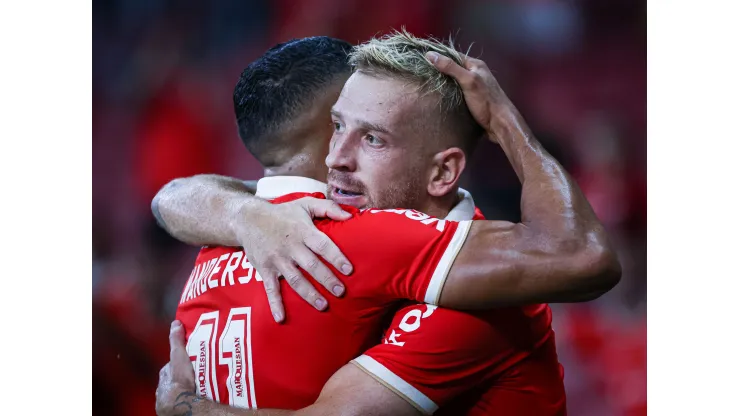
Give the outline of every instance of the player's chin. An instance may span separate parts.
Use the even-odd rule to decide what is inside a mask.
[[[332,200],[339,204],[343,205],[352,206],[358,208],[365,208],[368,204],[369,200],[365,194],[352,194],[340,191],[336,188],[333,188],[330,196]]]

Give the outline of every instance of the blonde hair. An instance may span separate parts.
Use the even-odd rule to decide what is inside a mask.
[[[349,62],[356,71],[373,76],[386,76],[415,83],[421,96],[437,94],[440,114],[435,120],[440,123],[443,130],[449,132],[443,137],[456,138],[455,143],[447,143],[461,146],[466,153],[470,154],[483,131],[472,117],[465,102],[462,89],[455,79],[439,71],[424,55],[431,51],[450,58],[459,65],[463,66],[463,55],[455,48],[451,37],[447,44],[435,38],[419,38],[402,29],[381,37],[372,39],[353,48],[349,55]]]
[[[455,48],[451,37],[447,43],[434,38],[419,38],[402,29],[401,31],[395,30],[391,33],[379,38],[375,38],[354,47],[349,56],[349,61],[355,70],[373,75],[386,75],[412,81],[418,84],[420,93],[424,95],[438,93],[440,97],[440,105],[443,112],[452,111],[465,104],[462,90],[458,83],[451,77],[441,72],[428,61],[425,56],[426,52],[433,51],[450,58],[458,64],[463,66],[463,56]]]

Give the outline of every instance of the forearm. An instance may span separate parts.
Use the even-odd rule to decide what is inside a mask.
[[[152,211],[159,224],[174,238],[193,245],[207,245],[214,244],[238,247],[239,243],[232,228],[232,221],[251,204],[261,204],[265,202],[253,196],[249,184],[237,179],[215,175],[200,175],[192,177],[176,179],[164,186],[152,200]]]
[[[198,403],[193,405],[191,413],[184,413],[188,416],[322,416],[345,415],[343,411],[336,412],[330,407],[315,404],[303,409],[295,410],[271,409],[248,409],[232,407],[208,400],[202,400]],[[348,416],[352,416],[356,413],[346,414]]]
[[[499,112],[500,116],[495,124],[490,129],[497,137],[498,141],[517,174],[522,184],[521,211],[523,224],[554,238],[568,240],[575,238],[581,239],[587,244],[586,237],[592,237],[594,243],[607,245],[606,235],[601,224],[577,184],[557,160],[550,155],[533,135],[523,118],[512,104],[506,110]]]
[[[496,221],[475,221],[465,244],[454,264],[443,290],[440,305],[454,308],[487,308],[538,303],[580,302],[595,299],[616,285],[621,277],[621,268],[605,231],[579,187],[566,171],[542,146],[535,138],[516,109],[511,107],[498,112],[499,118],[488,132],[496,137],[522,183],[522,197],[521,201],[522,221],[516,224]]]
[[[385,415],[416,416],[420,414],[410,403],[363,371],[351,364],[347,364],[335,373],[324,386],[316,402],[302,409],[296,410],[262,409],[247,409],[231,407],[202,398],[197,396],[193,390],[177,389],[171,392],[167,390],[167,382],[160,379],[160,386],[157,391],[157,415],[162,416],[323,416],[381,416]],[[169,397],[176,397],[173,401],[165,400]],[[181,365],[189,365],[188,361]]]
[[[294,415],[297,413],[291,410],[269,409],[246,409],[233,407],[205,400],[194,406],[192,413],[187,415],[194,416],[287,416]]]
[[[193,392],[183,392],[178,397],[174,406],[169,414],[181,416],[284,416],[293,415],[296,413],[290,410],[268,409],[249,409],[233,407],[198,397]]]
[[[532,253],[528,262],[541,263],[539,269],[554,273],[549,279],[540,274],[525,276],[518,283],[519,293],[531,295],[532,300],[558,302],[589,300],[605,292],[617,283],[621,274],[621,268],[605,230],[579,186],[557,160],[548,153],[534,136],[521,115],[513,105],[509,104],[506,110],[498,112],[500,116],[492,129],[522,183],[521,212],[522,218],[519,230],[527,240],[535,240],[535,245],[527,241],[522,249]]]
[[[233,407],[198,397],[194,392],[183,392],[178,397],[175,405],[165,416],[175,415],[180,416],[357,416],[361,415],[370,416],[384,414],[397,414],[402,415],[409,414],[408,404],[391,402],[386,405],[388,412],[376,409],[377,404],[363,404],[362,399],[346,400],[347,396],[353,396],[349,392],[333,396],[327,400],[323,400],[299,410],[267,409],[250,409]],[[400,400],[395,397],[391,397],[395,401]],[[380,389],[376,385],[375,390]],[[388,395],[384,390],[382,393]],[[412,410],[413,415],[417,413]]]

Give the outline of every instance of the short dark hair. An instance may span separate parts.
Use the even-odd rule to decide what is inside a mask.
[[[239,135],[250,152],[264,165],[270,165],[271,152],[281,145],[277,138],[285,122],[291,120],[312,103],[318,94],[341,75],[351,73],[351,68],[348,62],[348,54],[352,47],[347,41],[321,36],[293,40],[274,46],[258,59],[251,63],[242,73],[234,91],[233,100]]]

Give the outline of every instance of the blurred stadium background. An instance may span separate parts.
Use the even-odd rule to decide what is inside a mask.
[[[293,38],[325,34],[355,43],[402,25],[414,34],[446,37],[452,32],[461,46],[474,42],[472,53],[485,60],[546,147],[559,158],[577,179],[618,246],[624,269],[622,283],[595,303],[553,306],[560,358],[565,368],[569,415],[646,415],[646,75],[645,2],[636,0],[459,0],[455,1],[265,0],[97,0],[93,5],[93,405],[94,415],[154,415],[154,396],[159,368],[168,360],[167,332],[185,278],[189,273],[196,250],[177,243],[156,227],[148,207],[156,191],[170,179],[201,173],[217,173],[256,180],[262,171],[237,138],[231,102],[231,91],[242,69],[273,44]],[[487,142],[479,148],[466,185],[487,217],[515,220],[518,216],[520,186],[502,153]]]

